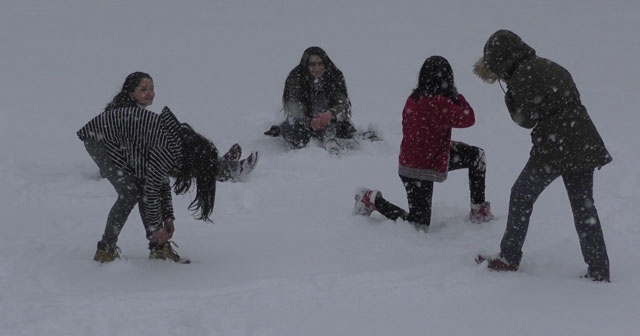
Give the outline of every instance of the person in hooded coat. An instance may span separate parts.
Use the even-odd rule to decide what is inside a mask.
[[[353,214],[369,216],[373,211],[377,211],[389,219],[396,220],[400,218],[414,225],[417,229],[427,231],[431,221],[432,199],[434,182],[442,182],[446,180],[448,172],[459,169],[468,169],[471,205],[469,218],[472,222],[481,223],[494,219],[489,202],[485,201],[486,156],[483,149],[460,142],[451,141],[452,128],[470,128],[475,122],[474,111],[463,95],[458,93],[455,86],[452,68],[447,60],[440,56],[431,56],[424,61],[419,73],[418,84],[406,101],[402,114],[403,137],[400,148],[398,173],[406,190],[409,207],[408,212],[384,199],[380,191],[361,187],[356,193]]]
[[[512,31],[500,30],[491,35],[484,47],[484,55],[475,65],[474,72],[486,82],[504,81],[507,85],[504,100],[512,120],[521,127],[531,129],[532,146],[529,159],[511,189],[507,224],[500,246],[500,253],[496,256],[478,256],[478,261],[487,260],[489,269],[500,271],[517,271],[522,258],[522,248],[525,240],[534,203],[547,186],[557,178],[562,177],[569,199],[584,261],[589,266],[585,277],[598,281],[610,281],[609,261],[600,222],[593,197],[593,171],[611,162],[612,158],[605,147],[604,143],[581,101],[579,92],[569,72],[554,62],[536,55],[536,51]]]
[[[305,49],[298,65],[290,72],[286,80],[282,99],[286,120],[279,125],[273,126],[264,134],[275,137],[282,136],[292,148],[304,148],[312,138],[319,139],[327,151],[332,154],[337,154],[345,147],[358,146],[354,141],[342,141],[346,139],[352,140],[356,130],[351,121],[351,104],[348,95],[344,76],[322,48],[316,46]]]

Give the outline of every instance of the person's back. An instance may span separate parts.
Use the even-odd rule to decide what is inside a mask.
[[[491,35],[485,44],[483,56],[475,65],[474,72],[481,78],[490,83],[500,80],[506,82],[505,103],[513,121],[521,127],[531,129],[532,146],[529,159],[511,188],[507,225],[500,246],[500,253],[495,256],[478,256],[477,262],[487,261],[487,268],[498,271],[518,271],[523,254],[522,250],[534,204],[540,194],[557,178],[561,177],[568,195],[584,261],[588,266],[586,277],[599,281],[610,281],[609,261],[598,215],[593,197],[593,180],[594,170],[608,164],[612,159],[580,99],[580,95],[572,78],[568,71],[554,62],[537,56],[535,50],[525,43],[514,33],[507,30],[500,30]]]
[[[566,69],[551,60],[537,56],[535,50],[529,46],[516,35],[509,32],[498,32],[494,38],[498,41],[488,54],[487,66],[503,71],[499,76],[507,82],[508,86],[505,102],[513,121],[523,128],[532,128],[531,139],[533,146],[530,154],[536,166],[553,172],[564,173],[578,172],[598,168],[612,161],[597,130],[580,99],[580,94],[572,77]]]

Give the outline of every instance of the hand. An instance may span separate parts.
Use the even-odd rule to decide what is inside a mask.
[[[151,241],[154,243],[163,244],[167,242],[170,238],[170,236],[167,232],[165,228],[161,228],[153,233]]]
[[[332,113],[328,111],[325,112],[317,115],[311,120],[311,121],[310,125],[313,130],[316,131],[324,129],[331,121],[334,118]]]
[[[171,239],[175,230],[174,222],[173,219],[166,219],[164,223],[164,228],[168,235],[168,239]]]

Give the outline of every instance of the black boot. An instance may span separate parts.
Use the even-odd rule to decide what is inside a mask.
[[[277,125],[272,125],[270,129],[267,131],[263,133],[268,136],[276,137],[280,136],[280,127]]]

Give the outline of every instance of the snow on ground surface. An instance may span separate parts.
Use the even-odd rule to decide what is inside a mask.
[[[0,208],[4,218],[0,238],[0,332],[5,335],[577,335],[631,335],[640,327],[639,213],[640,165],[637,106],[640,5],[638,1],[413,1],[325,0],[321,1],[143,0],[138,1],[24,0],[3,3],[0,13],[0,39],[2,43],[0,91]],[[260,150],[261,161],[247,182],[219,184],[213,225],[195,221],[187,210],[190,196],[174,196],[179,253],[194,260],[192,266],[150,261],[138,212],[134,210],[118,242],[126,259],[102,266],[91,260],[116,193],[108,182],[90,178],[98,171],[74,133],[114,96],[128,73],[139,70],[152,74],[156,88],[155,112],[168,104],[181,121],[189,122],[224,150],[237,141],[246,151]],[[615,161],[595,174],[595,196],[611,260],[612,282],[606,285],[577,278],[585,271],[564,187],[558,180],[542,194],[534,210],[520,272],[510,274],[492,273],[472,261],[476,252],[496,253],[505,225],[510,187],[529,155],[529,131],[515,126],[508,116],[499,86],[484,84],[470,72],[490,34],[503,27],[515,31],[542,56],[560,63],[572,73],[587,107]],[[485,148],[488,159],[487,194],[498,220],[478,226],[464,220],[469,210],[466,172],[452,172],[447,181],[435,187],[432,227],[428,234],[417,232],[407,223],[389,221],[376,213],[370,218],[351,215],[354,191],[361,185],[382,190],[386,198],[406,208],[406,195],[397,175],[397,157],[401,135],[401,111],[425,57],[441,54],[452,63],[458,88],[476,110],[477,124],[470,129],[454,130],[454,138]],[[383,133],[384,142],[364,143],[361,150],[333,158],[316,145],[292,152],[261,133],[282,118],[280,97],[286,75],[298,62],[304,48],[314,45],[323,47],[345,75],[354,110],[354,123],[360,128],[375,127]]]

